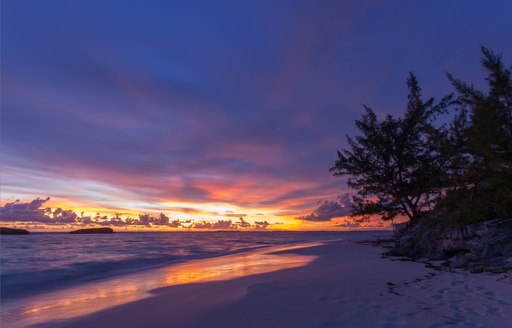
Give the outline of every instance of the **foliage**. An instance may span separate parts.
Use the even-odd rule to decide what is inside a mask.
[[[449,162],[449,153],[446,140],[448,133],[445,127],[436,127],[434,123],[437,116],[446,110],[450,97],[446,97],[436,104],[433,98],[423,102],[421,95],[421,91],[415,76],[411,73],[407,80],[409,92],[406,112],[404,118],[395,118],[389,114],[381,121],[370,107],[365,106],[363,117],[355,122],[362,134],[354,139],[346,136],[351,149],[338,151],[338,159],[330,170],[336,176],[348,176],[348,186],[358,190],[354,199],[353,216],[381,215],[384,220],[392,219],[399,215],[404,215],[415,221],[431,208],[447,180],[445,167]]]
[[[330,171],[335,176],[348,176],[347,186],[357,190],[351,215],[366,218],[372,215],[380,215],[385,221],[400,216],[407,216],[413,224],[430,212],[443,214],[450,223],[468,223],[497,218],[512,217],[512,86],[510,69],[504,68],[501,57],[482,47],[483,58],[481,63],[487,72],[488,91],[484,92],[447,74],[458,96],[446,96],[438,104],[432,99],[422,101],[421,91],[415,76],[411,73],[406,81],[409,90],[407,108],[403,117],[397,118],[390,115],[380,120],[372,109],[366,106],[364,114],[355,123],[362,134],[353,138],[347,136],[349,148],[338,151],[338,158]],[[439,116],[447,113],[449,108],[456,112],[450,125],[438,124]]]
[[[459,113],[456,119],[460,122],[458,129],[464,140],[463,145],[460,149],[459,156],[466,159],[461,168],[460,174],[454,177],[454,183],[458,188],[449,194],[449,198],[439,205],[447,206],[448,200],[453,203],[450,215],[455,222],[476,222],[490,219],[512,217],[512,89],[511,70],[504,67],[501,57],[486,48],[482,48],[483,57],[482,66],[487,70],[487,77],[488,91],[482,91],[448,74],[449,79],[458,93],[458,97],[454,104]]]

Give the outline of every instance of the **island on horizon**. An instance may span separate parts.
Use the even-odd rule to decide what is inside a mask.
[[[102,227],[104,228],[90,228],[80,229],[68,232],[70,233],[68,234],[105,234],[114,233],[114,231],[112,228],[106,227]]]

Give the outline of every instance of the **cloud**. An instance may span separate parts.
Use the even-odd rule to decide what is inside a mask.
[[[64,225],[68,224],[83,225],[92,225],[92,224],[104,226],[135,226],[158,227],[166,226],[176,228],[182,226],[183,221],[177,220],[172,220],[162,212],[158,216],[154,216],[147,214],[140,214],[137,220],[129,217],[123,220],[118,213],[111,217],[97,213],[94,217],[84,216],[83,212],[79,214],[69,209],[56,208],[53,212],[50,207],[43,207],[43,205],[51,199],[49,198],[38,198],[29,202],[21,202],[18,200],[6,204],[0,208],[0,217],[3,222],[25,222],[40,223],[52,225]]]
[[[266,220],[264,221],[255,221],[254,224],[254,229],[257,230],[263,230],[267,228],[270,224]]]
[[[251,227],[251,224],[243,219],[244,218],[240,217],[239,220],[238,226],[241,228],[247,228]]]
[[[48,215],[52,210],[48,208],[43,209],[41,208],[45,202],[49,201],[49,197],[45,199],[38,198],[32,201],[27,203],[23,203],[18,200],[14,201],[16,202],[7,203],[0,208],[0,217],[2,221],[36,222],[50,223],[51,219]]]
[[[226,215],[225,213],[224,216],[229,217],[244,217],[248,215],[244,213],[235,213],[231,211],[226,211]]]
[[[156,217],[148,214],[140,214],[139,217],[139,224],[147,226],[155,225],[160,226],[165,226],[169,225],[170,219],[165,214],[161,213],[160,214],[160,215]]]
[[[129,218],[125,221],[117,214],[113,217],[109,217],[105,216],[99,217],[97,214],[96,219],[96,220],[90,223],[97,224],[104,226],[115,226],[120,227],[130,225],[133,223],[138,223],[138,221],[133,219]]]
[[[71,216],[69,212],[62,211],[60,208],[56,210],[52,213],[50,208],[40,208],[50,199],[49,197],[43,199],[37,198],[32,201],[27,203],[23,203],[18,200],[11,203],[7,203],[0,208],[0,218],[4,221],[33,222],[49,223],[64,222],[69,221]],[[53,219],[49,216],[53,214]]]
[[[218,220],[218,221],[211,223],[213,222],[208,222],[204,221],[193,223],[191,227],[195,229],[223,229],[221,230],[230,229],[236,229],[236,224],[233,224],[231,220]]]
[[[139,214],[137,218],[128,217],[123,219],[119,213],[109,216],[97,213],[93,216],[85,216],[83,212],[78,214],[72,210],[59,208],[53,210],[49,207],[43,207],[50,197],[44,199],[38,198],[30,202],[21,202],[17,200],[0,207],[0,217],[3,222],[13,222],[20,223],[24,222],[33,224],[62,225],[93,225],[123,227],[131,226],[152,228],[159,227],[224,230],[233,229],[249,229],[262,230],[273,224],[266,221],[257,221],[253,224],[241,217],[235,223],[231,220],[219,220],[211,222],[203,220],[198,222],[194,222],[189,219],[186,220],[172,219],[163,213],[156,215],[146,214],[148,213]]]
[[[240,229],[246,229],[263,230],[273,224],[266,221],[256,221],[252,224],[241,217],[237,220],[239,221],[234,222],[230,220],[220,220],[213,222],[202,221],[198,222],[192,223],[190,227],[194,229],[212,229],[217,230]],[[278,222],[274,224],[279,224]]]
[[[180,227],[181,225],[182,227],[182,222],[179,220],[173,220],[169,223],[169,227],[176,228]]]
[[[56,220],[53,222],[57,224],[62,223],[60,224],[65,223],[63,224],[70,223],[76,223],[79,216],[72,210],[64,210],[60,208],[57,208],[52,214],[53,219]]]
[[[318,207],[314,210],[308,215],[299,217],[297,219],[309,221],[329,221],[333,218],[345,216],[350,214],[351,208],[350,194],[343,194],[334,201],[324,199],[318,202]]]

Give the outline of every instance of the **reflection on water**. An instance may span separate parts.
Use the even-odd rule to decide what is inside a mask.
[[[63,319],[84,315],[117,305],[144,298],[149,296],[148,291],[161,287],[198,282],[225,280],[284,269],[302,266],[311,262],[316,257],[293,254],[271,254],[274,252],[318,245],[320,243],[311,243],[291,246],[272,247],[248,252],[207,259],[196,260],[175,264],[167,267],[118,277],[96,282],[89,283],[74,287],[31,297],[2,304],[1,315],[1,321],[2,327],[22,327],[50,320]]]

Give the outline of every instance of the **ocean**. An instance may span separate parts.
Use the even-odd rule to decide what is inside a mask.
[[[111,234],[72,235],[64,233],[34,233],[22,236],[0,236],[1,304],[0,316],[3,327],[23,327],[53,319],[63,319],[87,314],[120,304],[147,297],[152,290],[175,285],[229,279],[305,265],[314,260],[316,256],[306,256],[280,252],[300,245],[304,246],[344,239],[357,239],[371,237],[376,232],[229,232],[122,232]]]
[[[187,260],[225,255],[267,246],[318,241],[325,241],[343,238],[347,232],[140,232],[122,232],[111,234],[72,235],[65,233],[35,233],[25,236],[2,236],[0,240],[1,296],[3,300],[25,296],[29,294],[39,293],[80,283],[153,268]]]

